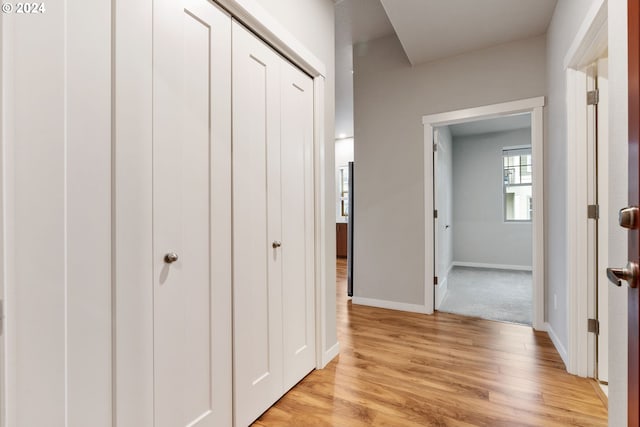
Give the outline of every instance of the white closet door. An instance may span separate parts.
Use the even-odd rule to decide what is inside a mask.
[[[154,275],[153,312],[154,361],[154,397],[155,427],[203,426],[223,426],[231,424],[231,381],[230,268],[230,110],[231,18],[207,0],[160,0],[154,2],[154,28],[153,199],[153,233]],[[164,256],[174,252],[179,258],[173,262],[167,261]]]
[[[283,289],[284,391],[292,387],[315,367],[315,334],[313,261],[314,257],[313,171],[312,166],[313,132],[313,84],[312,79],[292,65],[283,60],[281,78],[281,106],[282,212],[282,259]]]
[[[234,21],[233,28],[233,211],[234,351],[234,390],[236,422],[237,427],[248,425],[281,396],[283,384],[282,325],[282,280],[281,249],[272,245],[281,240],[280,179],[280,90],[279,79],[281,59],[276,53]]]

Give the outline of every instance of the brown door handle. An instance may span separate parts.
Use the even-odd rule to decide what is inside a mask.
[[[629,229],[637,229],[640,224],[639,218],[640,216],[640,208],[633,206],[624,208],[619,211],[619,226]]]
[[[638,264],[629,262],[626,267],[622,268],[607,268],[606,273],[608,278],[610,282],[617,286],[621,286],[623,280],[627,282],[628,286],[632,288],[637,288],[637,282],[640,277]]]

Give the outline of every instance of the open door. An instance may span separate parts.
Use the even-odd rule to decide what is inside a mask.
[[[639,409],[640,391],[640,356],[639,335],[640,303],[639,299],[637,269],[640,262],[640,234],[638,220],[640,216],[638,207],[640,203],[640,146],[639,142],[640,126],[640,3],[636,0],[628,0],[628,38],[629,104],[629,156],[628,183],[629,198],[628,203],[632,208],[621,211],[620,219],[622,226],[631,226],[628,235],[628,263],[627,273],[632,273],[628,282],[630,286],[628,296],[628,427],[640,427],[640,413]],[[624,223],[624,219],[635,220],[633,224]]]
[[[638,286],[640,279],[639,267],[640,261],[640,148],[639,140],[640,132],[640,3],[636,0],[628,0],[628,85],[629,130],[628,139],[628,207],[622,209],[619,214],[619,225],[628,229],[628,262],[625,268],[607,268],[607,275],[614,284],[621,286],[623,280],[629,285],[628,296],[628,427],[640,427],[640,413],[639,409],[640,391],[640,306]]]

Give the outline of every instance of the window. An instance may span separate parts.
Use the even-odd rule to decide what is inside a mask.
[[[339,168],[339,179],[338,183],[339,189],[340,216],[344,217],[348,217],[349,193],[349,170],[348,166]]]
[[[532,176],[531,147],[526,148],[510,149],[503,149],[503,169],[504,217],[505,221],[531,221],[532,217]]]

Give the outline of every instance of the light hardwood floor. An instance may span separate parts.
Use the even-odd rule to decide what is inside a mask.
[[[344,260],[338,260],[337,301],[337,323],[341,354],[323,370],[312,372],[253,424],[258,427],[373,426],[489,426],[493,427],[536,426],[607,426],[607,411],[589,380],[567,374],[562,362],[546,333],[533,332],[529,327],[476,319],[443,313],[431,316],[353,305],[346,295],[346,266]]]

